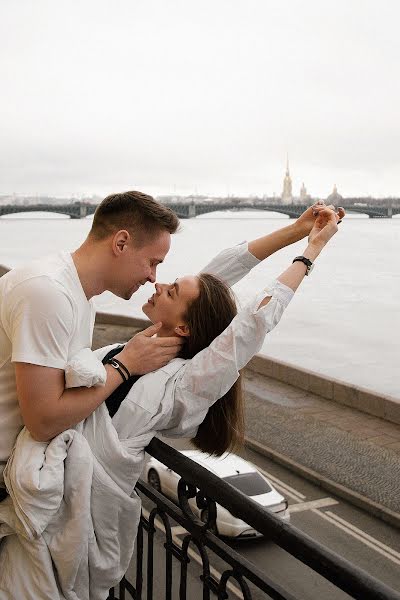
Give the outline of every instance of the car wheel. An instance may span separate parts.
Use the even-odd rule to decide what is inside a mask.
[[[206,523],[208,519],[209,513],[208,509],[207,508],[203,510],[202,509],[200,517],[203,523]],[[215,535],[218,535],[218,530],[216,524],[209,527],[208,530]]]
[[[161,492],[161,485],[160,478],[156,470],[154,469],[150,469],[148,473],[148,483],[155,489],[159,492]]]

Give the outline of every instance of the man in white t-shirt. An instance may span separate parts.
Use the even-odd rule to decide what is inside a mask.
[[[151,338],[160,326],[152,326],[130,340],[116,358],[120,362],[106,366],[107,380],[104,387],[65,389],[64,368],[70,358],[80,350],[91,347],[94,322],[94,311],[91,298],[107,290],[127,300],[146,282],[155,282],[156,268],[164,259],[170,247],[170,237],[178,228],[179,222],[175,214],[149,196],[136,191],[108,196],[97,208],[90,233],[85,241],[72,255],[66,252],[35,261],[24,267],[15,269],[0,278],[0,495],[4,483],[2,473],[19,431],[25,425],[36,440],[46,441],[79,422],[93,412],[114,390],[128,374],[144,374],[164,365],[177,355],[181,342],[179,338]]]

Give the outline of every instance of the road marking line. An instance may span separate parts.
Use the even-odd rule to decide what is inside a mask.
[[[257,469],[268,478],[279,488],[285,491],[289,497],[295,500],[305,500],[306,496],[302,494],[283,482],[279,479],[265,470],[260,468],[256,465]]]
[[[352,524],[346,521],[337,515],[327,510],[325,514],[328,515],[350,529],[354,532],[375,544],[387,552],[393,554],[396,558],[400,559],[400,553],[371,536],[362,530],[361,530]]]
[[[306,502],[294,504],[289,506],[289,510],[290,514],[301,512],[313,509],[321,508],[336,505],[340,503],[332,498],[326,497],[328,498],[324,498]]]
[[[327,514],[317,509],[312,509],[312,512],[319,515],[322,518],[334,525],[359,541],[363,543],[367,546],[373,549],[380,554],[384,556],[396,564],[400,565],[400,560],[396,558],[391,554],[376,546],[376,539],[374,544],[365,538],[352,531],[348,524],[344,525],[332,518]],[[390,549],[391,552],[395,552],[394,550]]]
[[[180,526],[175,526],[171,528],[172,532],[172,539],[177,545],[181,547],[182,540],[178,537],[176,530],[181,529],[188,534],[187,530]],[[188,549],[188,555],[196,562],[201,566],[203,566],[202,560],[199,554],[189,546]],[[239,598],[243,598],[243,594],[239,588],[229,581],[228,580],[226,587],[228,589],[232,592]],[[217,571],[213,566],[209,565],[210,573],[217,581],[221,581],[222,574]],[[161,519],[157,516],[154,522],[155,526],[164,533],[165,533],[164,525]],[[146,519],[148,519],[150,512],[146,508],[142,507],[142,512]]]

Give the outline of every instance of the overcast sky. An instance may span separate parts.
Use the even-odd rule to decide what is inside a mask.
[[[180,0],[57,0],[1,0],[0,9],[0,193],[44,193],[57,195],[91,193],[103,195],[115,190],[138,189],[151,193],[258,194],[281,194],[287,151],[289,155],[294,194],[299,192],[302,181],[313,196],[326,197],[335,183],[342,195],[400,195],[400,30],[400,3],[396,0]]]

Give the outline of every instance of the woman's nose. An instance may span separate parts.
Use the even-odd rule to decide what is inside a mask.
[[[157,296],[158,295],[160,295],[162,291],[162,285],[158,283],[155,283],[155,288]]]

